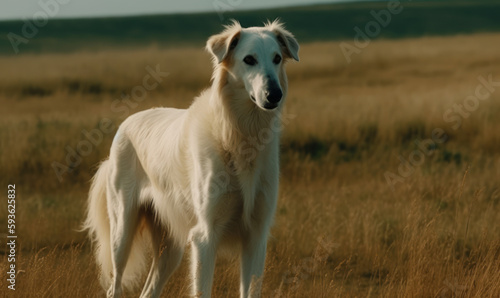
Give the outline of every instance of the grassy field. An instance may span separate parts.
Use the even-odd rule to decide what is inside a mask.
[[[500,292],[500,116],[500,33],[374,41],[348,64],[340,51],[340,41],[303,44],[300,63],[291,63],[288,67],[290,86],[286,107],[287,120],[282,142],[282,173],[278,212],[269,245],[263,297],[497,297]],[[211,73],[208,55],[199,48],[165,49],[152,46],[143,48],[60,54],[30,54],[0,58],[0,148],[1,188],[15,182],[17,188],[18,280],[15,295],[6,289],[6,278],[0,279],[0,289],[10,297],[102,297],[104,293],[98,284],[97,273],[85,235],[77,231],[85,213],[86,193],[97,163],[107,156],[113,133],[102,133],[102,138],[79,160],[66,161],[70,150],[79,150],[86,139],[84,133],[97,130],[101,119],[110,118],[116,126],[129,114],[155,106],[188,107],[200,90],[208,85]],[[219,259],[216,272],[214,297],[235,297],[238,290],[238,266],[236,261]],[[127,105],[121,98],[142,84],[148,66],[170,74],[142,100],[130,100]],[[187,296],[189,283],[185,258],[182,266],[165,288],[165,297]],[[418,142],[431,139],[436,130],[446,133],[446,141],[419,147]],[[495,81],[490,87],[481,89],[485,99],[474,101],[472,97],[483,79]],[[1,246],[0,267],[3,273],[7,266],[6,247]],[[58,177],[53,168],[54,161],[71,169]],[[466,112],[455,112],[454,104],[466,105]],[[5,223],[6,208],[0,208],[0,222]],[[388,172],[398,179],[387,180]]]

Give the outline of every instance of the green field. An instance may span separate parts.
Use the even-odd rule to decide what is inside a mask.
[[[369,14],[371,10],[378,11],[387,7],[387,2],[360,2],[351,3],[238,12],[228,11],[221,13],[215,10],[208,13],[146,16],[117,18],[75,19],[51,19],[46,26],[39,28],[38,34],[20,47],[20,52],[59,52],[93,50],[105,48],[130,46],[141,47],[152,44],[169,47],[175,47],[181,44],[186,45],[203,46],[207,36],[219,32],[222,23],[228,23],[231,18],[239,20],[243,26],[256,26],[268,19],[281,18],[301,42],[352,39],[355,34],[353,28],[357,26],[362,28],[374,17]],[[404,10],[400,13],[392,16],[391,23],[380,32],[379,38],[392,38],[463,34],[481,32],[490,32],[500,30],[500,2],[491,0],[487,1],[401,1]],[[0,22],[0,54],[8,55],[14,53],[7,36],[11,32],[20,35],[24,22],[20,21]]]

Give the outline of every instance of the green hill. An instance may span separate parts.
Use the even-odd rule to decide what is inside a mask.
[[[355,25],[362,29],[366,24],[374,19],[370,12],[387,8],[387,2],[380,1],[308,6],[277,9],[231,12],[225,12],[222,20],[216,11],[210,13],[163,15],[109,18],[65,19],[51,19],[46,26],[38,28],[39,32],[26,43],[21,43],[19,47],[20,53],[80,51],[102,48],[132,46],[141,46],[154,43],[160,46],[177,46],[181,44],[193,45],[202,47],[208,36],[221,30],[221,24],[228,23],[231,18],[239,20],[243,26],[258,25],[268,19],[281,18],[301,42],[328,40],[353,39]],[[395,38],[431,35],[448,35],[479,32],[500,31],[500,3],[492,1],[402,1],[403,10],[398,14],[392,15],[390,24],[382,29],[377,38]],[[15,54],[8,37],[9,32],[22,36],[23,21],[0,21],[0,54],[6,55]]]

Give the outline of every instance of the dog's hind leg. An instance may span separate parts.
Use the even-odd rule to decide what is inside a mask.
[[[118,206],[113,206],[115,210],[110,210],[111,224],[111,252],[113,267],[113,281],[110,288],[107,293],[108,298],[120,297],[122,292],[122,277],[129,257],[137,226],[138,220],[138,216],[136,208],[127,205],[131,202],[131,193],[126,191],[120,191],[119,197],[116,201]]]
[[[151,233],[153,253],[153,262],[140,298],[153,297],[160,297],[163,288],[166,282],[179,265],[182,259],[184,251],[184,247],[175,242],[168,233],[166,229],[159,222],[154,219],[154,214],[148,213],[146,217],[146,222]]]
[[[131,147],[122,146],[111,159],[115,161],[115,166],[112,172],[108,187],[108,209],[110,221],[111,251],[111,255],[113,267],[113,281],[107,293],[107,297],[120,297],[122,292],[122,284],[123,276],[131,250],[138,225],[139,214],[138,197],[138,190],[136,172],[136,159]]]

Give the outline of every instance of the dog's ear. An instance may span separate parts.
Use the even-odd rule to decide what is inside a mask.
[[[267,28],[275,34],[278,42],[285,57],[286,58],[292,58],[297,61],[299,61],[299,57],[298,55],[299,49],[299,45],[293,34],[285,29],[283,25],[279,20],[275,20],[275,21],[271,23],[269,21],[266,25]]]
[[[227,26],[225,31],[219,34],[210,37],[207,42],[206,48],[213,56],[216,63],[220,63],[226,59],[231,53],[238,44],[241,33],[241,27],[238,22],[233,22],[233,25]]]
[[[288,58],[292,58],[297,61],[299,61],[299,57],[298,55],[299,49],[299,45],[297,41],[294,37],[294,36],[290,34],[289,35],[287,31],[285,33],[281,32],[277,32],[277,39],[281,47],[283,52],[287,57]]]

